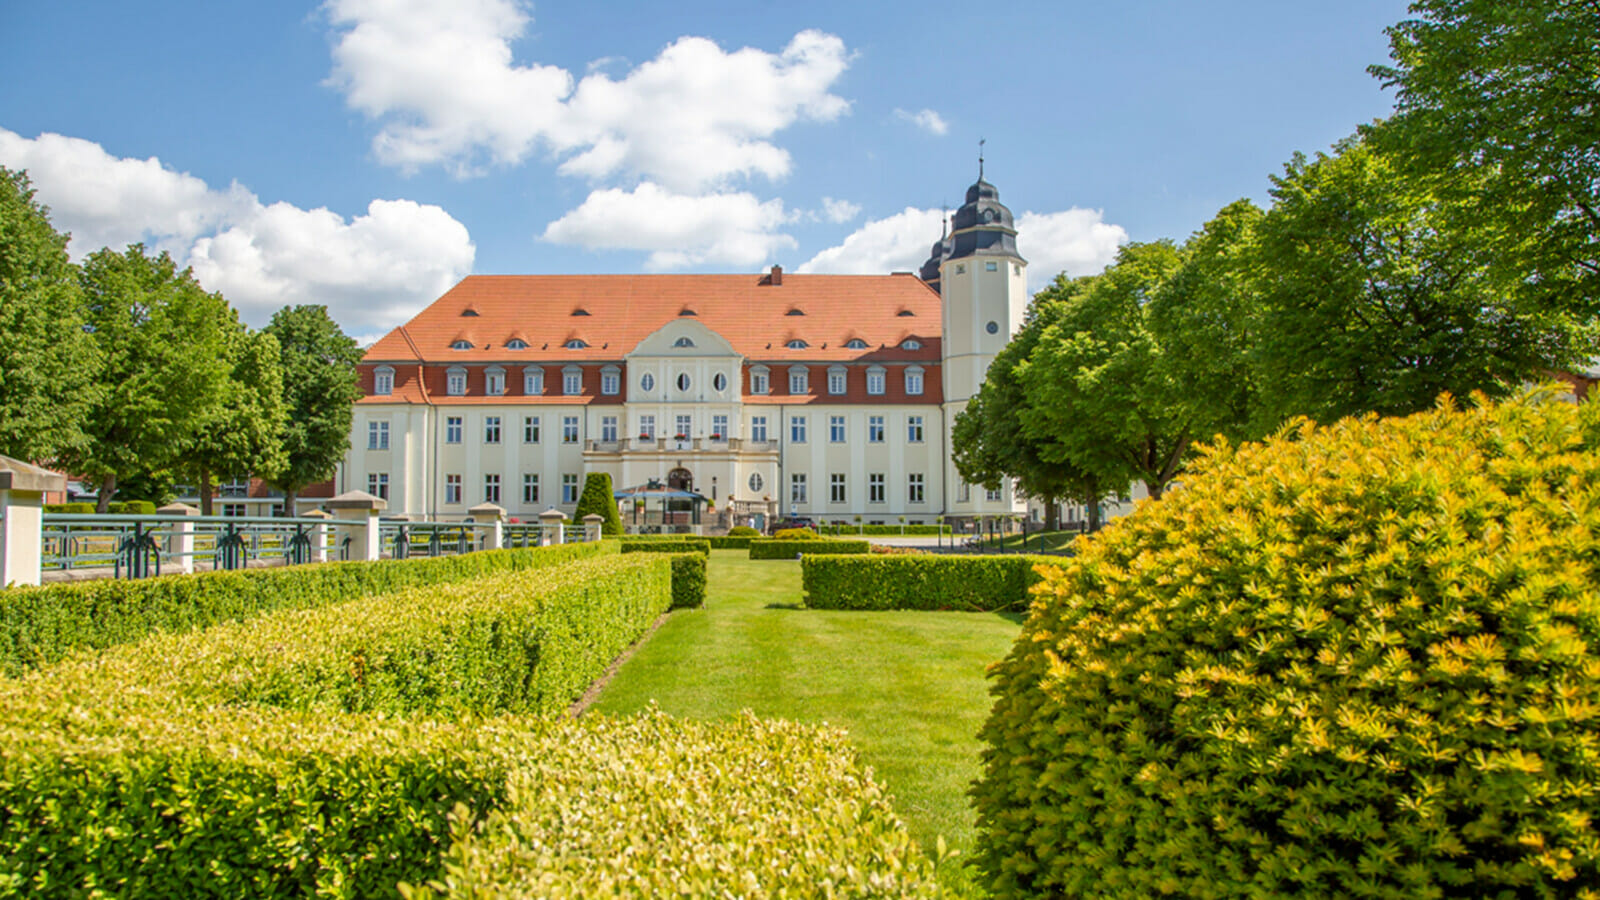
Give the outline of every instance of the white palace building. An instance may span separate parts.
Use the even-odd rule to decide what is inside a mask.
[[[571,516],[587,472],[608,472],[617,489],[653,485],[698,493],[712,502],[711,525],[797,515],[823,522],[916,523],[1022,513],[1027,507],[1008,485],[996,492],[963,483],[951,462],[951,425],[983,382],[988,365],[1022,323],[1029,296],[1011,213],[980,176],[919,274],[795,275],[775,267],[758,275],[572,275],[470,276],[369,349],[360,367],[365,396],[356,404],[350,452],[336,478],[335,490],[365,490],[388,499],[390,514],[449,519],[488,501],[527,521],[552,506]]]

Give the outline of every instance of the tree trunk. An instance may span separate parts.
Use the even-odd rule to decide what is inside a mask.
[[[1058,499],[1053,496],[1047,496],[1043,498],[1045,505],[1044,528],[1048,531],[1055,531],[1059,530],[1059,516]]]
[[[284,506],[282,515],[286,517],[295,517],[295,512],[298,492],[298,488],[285,488]]]
[[[1088,496],[1086,505],[1088,522],[1088,529],[1090,534],[1096,533],[1101,527],[1101,514],[1100,505],[1101,494],[1097,480],[1090,480],[1088,484],[1089,488]]]
[[[212,516],[214,508],[212,492],[212,478],[209,468],[202,466],[199,470],[199,489],[201,513],[205,516]]]
[[[98,514],[106,514],[116,487],[117,476],[113,473],[107,475],[102,479],[97,497],[96,510]]]
[[[1154,500],[1159,500],[1162,496],[1164,486],[1161,482],[1146,480],[1144,483],[1147,489],[1148,496]]]

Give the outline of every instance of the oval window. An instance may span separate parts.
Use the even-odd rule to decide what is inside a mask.
[[[995,321],[989,321],[986,326],[986,331],[992,335],[998,333],[999,327]]]
[[[713,377],[713,385],[715,390],[719,392],[724,391],[727,385],[727,378],[725,374],[719,373]]]
[[[654,389],[654,380],[653,375],[646,373],[641,377],[640,384],[642,390],[648,392]]]
[[[681,373],[677,376],[676,383],[678,390],[683,391],[689,390],[691,383],[690,376],[686,373]]]
[[[750,489],[753,493],[760,493],[764,485],[764,481],[760,473],[752,473],[748,482]]]

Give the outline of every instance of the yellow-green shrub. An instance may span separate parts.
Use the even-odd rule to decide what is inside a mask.
[[[788,528],[776,531],[772,538],[780,540],[820,540],[822,539],[818,533],[808,528]]]
[[[753,560],[770,559],[792,559],[801,554],[867,554],[871,551],[869,542],[862,540],[827,539],[805,540],[773,539],[752,539],[749,544],[749,558]]]
[[[141,639],[157,631],[174,632],[244,619],[274,610],[317,607],[420,585],[454,583],[486,575],[557,565],[576,559],[617,552],[615,541],[582,543],[540,548],[478,552],[439,558],[315,564],[281,568],[219,571],[136,580],[107,579],[39,587],[0,589],[0,675],[11,675],[60,660],[75,650],[103,648]]]
[[[1009,657],[994,669],[996,703],[985,729],[984,775],[973,791],[981,831],[976,857],[995,896],[1221,897],[1594,897],[1600,876],[1600,606],[1600,409],[1526,400],[1503,406],[1297,428],[1262,444],[1210,448],[1177,490],[1089,540],[1037,589],[1032,613]]]
[[[1028,607],[1028,589],[1040,580],[1034,566],[1039,563],[1054,565],[1061,561],[1054,557],[1011,555],[939,556],[915,555],[822,556],[809,553],[809,547],[801,565],[805,606],[816,609],[855,610],[910,610],[1023,611]]]
[[[668,553],[697,552],[709,556],[712,544],[706,539],[663,540],[643,541],[624,538],[620,543],[620,552],[625,553],[647,552]]]

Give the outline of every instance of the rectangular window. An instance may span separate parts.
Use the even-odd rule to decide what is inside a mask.
[[[601,441],[609,443],[613,443],[617,441],[619,428],[617,416],[602,416],[602,429]]]
[[[768,441],[768,424],[766,416],[753,416],[751,419],[751,442],[764,443]]]
[[[884,441],[885,437],[885,417],[880,415],[869,417],[868,441],[872,443],[880,443]]]
[[[991,502],[998,502],[1002,500],[1002,490],[998,488],[994,489],[986,489],[985,494],[986,501]]]
[[[540,442],[541,438],[541,421],[539,416],[524,416],[523,421],[523,442],[527,444],[536,444]]]
[[[655,440],[655,416],[650,414],[643,414],[639,416],[639,435],[641,440]]]
[[[870,503],[878,504],[885,502],[885,476],[881,473],[873,473],[869,475],[869,495],[868,499]]]
[[[579,489],[578,482],[578,476],[575,474],[562,474],[562,502],[565,504],[575,504],[578,500]]]
[[[565,444],[574,444],[578,442],[579,438],[579,419],[575,416],[564,416],[562,422],[562,442]]]
[[[465,371],[457,370],[453,370],[447,373],[447,394],[454,396],[460,396],[466,394],[466,375]]]
[[[484,442],[487,444],[499,444],[501,441],[501,417],[497,416],[486,416],[484,422]]]
[[[462,476],[458,474],[446,474],[444,502],[448,504],[460,504],[462,499]]]
[[[750,389],[752,394],[765,394],[769,393],[769,374],[764,370],[752,370],[750,374]]]
[[[924,420],[922,416],[918,415],[908,416],[907,425],[907,441],[913,443],[920,443],[924,441]]]
[[[808,392],[808,374],[805,369],[791,371],[789,378],[789,392],[792,394],[804,394]]]
[[[838,370],[830,370],[828,376],[828,393],[836,395],[844,394],[846,391],[846,374],[844,370],[840,369]]]
[[[841,473],[832,473],[830,476],[830,502],[836,504],[842,504],[846,502],[846,476]]]
[[[485,474],[484,481],[483,502],[488,503],[494,503],[498,504],[500,501],[500,476],[497,474]]]
[[[226,517],[242,517],[247,515],[247,506],[244,504],[229,503],[222,506],[222,515]]]
[[[728,425],[728,416],[724,414],[712,415],[712,432],[711,436],[713,440],[724,440],[729,436]]]
[[[620,389],[620,373],[612,371],[607,371],[602,373],[602,393],[608,395],[615,395],[619,393]]]
[[[387,473],[368,473],[368,493],[385,500],[389,499],[389,477]]]
[[[908,502],[914,504],[920,504],[925,502],[924,492],[925,488],[924,479],[924,475],[920,473],[913,473],[908,475]]]
[[[564,370],[563,377],[563,393],[567,395],[577,395],[581,394],[582,386],[581,388],[582,377],[581,370],[574,371],[570,370]]]
[[[971,500],[971,485],[962,480],[959,484],[958,495],[960,503],[969,503]]]
[[[490,395],[503,395],[505,392],[505,377],[503,372],[493,371],[486,374],[486,393]]]
[[[791,427],[791,435],[790,439],[792,443],[806,443],[807,421],[805,417],[792,417],[790,421]]]
[[[538,504],[540,495],[539,486],[539,474],[524,474],[522,478],[522,502],[527,505]]]
[[[985,264],[985,271],[994,272],[998,270],[997,262],[993,261],[987,261]]]
[[[674,437],[680,440],[685,440],[692,436],[692,415],[680,414],[675,416],[675,428]]]
[[[390,371],[380,371],[376,373],[374,383],[374,393],[378,395],[388,396],[393,394],[393,373]]]
[[[805,504],[808,502],[807,497],[807,482],[806,475],[802,473],[795,473],[791,475],[791,502],[794,504]]]
[[[923,392],[923,372],[919,369],[908,369],[905,374],[905,392],[909,395],[921,395]]]
[[[540,395],[544,393],[544,376],[542,370],[524,371],[524,391],[525,395]]]
[[[369,421],[369,435],[368,450],[389,450],[389,423],[385,421]]]
[[[885,393],[885,374],[883,370],[879,369],[868,370],[867,379],[867,393],[871,395],[881,395]]]
[[[449,416],[446,420],[446,444],[460,444],[462,441],[462,433],[463,419],[459,416]]]
[[[841,443],[846,440],[845,421],[845,416],[830,416],[830,442],[837,443]]]

